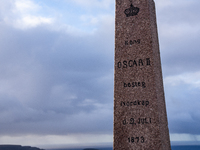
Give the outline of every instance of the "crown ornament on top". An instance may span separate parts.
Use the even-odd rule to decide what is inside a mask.
[[[126,15],[126,17],[134,16],[137,15],[140,9],[138,7],[134,7],[131,2],[130,8],[126,9],[124,12]]]

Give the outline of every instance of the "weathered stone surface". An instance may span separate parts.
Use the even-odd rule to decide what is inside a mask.
[[[157,28],[155,10],[155,5],[153,0],[116,0],[115,44],[115,76],[114,99],[114,150],[171,150],[170,144],[166,110],[164,95],[162,74],[161,69],[160,54],[159,50]]]

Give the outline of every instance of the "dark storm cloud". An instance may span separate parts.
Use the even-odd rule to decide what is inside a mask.
[[[199,114],[200,116],[199,104],[200,106],[199,98],[200,94],[199,93],[199,87],[194,87],[196,86],[189,83],[185,83],[182,79],[182,81],[177,84],[179,85],[174,85],[166,84],[166,88],[165,88],[167,93],[171,93],[166,95],[166,99],[168,100],[168,111],[170,132],[173,133],[182,133],[193,134],[197,135],[200,134],[200,130],[199,127],[200,123],[200,119]]]
[[[112,132],[112,114],[113,92],[114,40],[114,29],[109,31],[104,32],[104,27],[111,28],[112,24],[102,22],[102,26],[100,30],[95,33],[91,34],[77,36],[63,31],[53,31],[42,26],[26,30],[21,30],[1,24],[1,44],[0,48],[1,58],[1,65],[0,69],[2,72],[0,81],[2,86],[1,93],[1,107],[6,108],[1,110],[1,134],[63,134],[85,132]],[[99,117],[104,114],[104,118]]]
[[[199,6],[200,2],[198,1],[183,1],[176,3],[169,1],[172,4],[167,5],[161,9],[158,8],[157,15],[158,13],[158,25],[160,41],[161,54],[164,74],[164,76],[174,74],[178,74],[186,72],[197,71],[199,70],[198,62],[198,58],[200,54],[199,50],[200,44],[198,41],[200,33],[200,22],[197,18],[200,16],[200,11],[197,7]]]
[[[105,16],[98,20],[98,25],[94,25],[96,29],[89,33],[82,32],[68,26],[59,27],[60,23],[40,24],[35,27],[29,28],[17,28],[13,22],[6,22],[5,16],[11,16],[15,18],[8,9],[4,9],[3,5],[7,8],[12,7],[10,3],[0,5],[0,72],[1,70],[0,79],[0,122],[1,126],[0,135],[7,135],[37,134],[48,135],[64,135],[74,133],[108,133],[112,134],[113,119],[113,96],[114,40],[114,16],[109,17]],[[197,17],[200,15],[199,2],[196,0],[188,2],[187,0],[175,2],[168,0],[169,4],[168,3],[157,6],[157,14],[161,55],[162,61],[163,72],[165,83],[165,91],[168,114],[170,133],[179,133],[200,134],[198,127],[200,123],[198,105],[199,90],[198,75],[195,80],[190,81],[199,70],[198,62],[199,56],[199,41],[200,23]],[[182,78],[187,74],[188,78]]]
[[[162,60],[162,64],[165,87],[165,93],[167,108],[169,124],[170,133],[177,133],[181,134],[185,133],[190,134],[200,134],[199,126],[200,122],[198,115],[200,113],[198,109],[199,104],[199,78],[197,74],[200,70],[198,63],[199,61],[200,53],[199,49],[200,45],[199,41],[200,37],[200,22],[197,18],[200,16],[200,11],[197,7],[199,6],[200,2],[198,1],[179,1],[175,3],[171,1],[166,1],[166,5],[162,7],[162,9],[157,8],[157,12],[159,35],[161,56]]]

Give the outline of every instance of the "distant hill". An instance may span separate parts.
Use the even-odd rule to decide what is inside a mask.
[[[34,147],[27,146],[15,145],[0,145],[0,150],[43,150],[45,149],[41,149]]]
[[[89,148],[87,148],[85,149],[82,150],[97,150],[99,149]]]

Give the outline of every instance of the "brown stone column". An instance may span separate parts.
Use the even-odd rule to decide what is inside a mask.
[[[163,83],[160,58],[157,29],[155,10],[155,5],[153,0],[116,0],[116,10],[115,33],[115,74],[114,97],[114,150],[171,150],[170,144],[166,109],[164,96]]]

